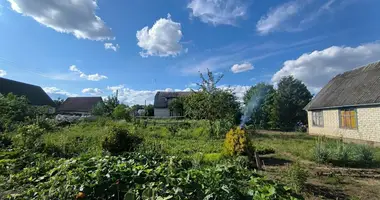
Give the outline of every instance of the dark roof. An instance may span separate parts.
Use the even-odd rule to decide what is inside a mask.
[[[331,80],[313,99],[304,109],[310,110],[330,108],[346,107],[355,106],[364,106],[380,104],[380,62],[376,62],[338,75]]]
[[[103,101],[101,97],[70,97],[66,99],[58,109],[58,112],[61,113],[81,112],[88,112],[90,113],[95,105],[100,102],[104,102]]]
[[[0,77],[0,93],[4,95],[11,93],[18,96],[25,96],[29,101],[31,105],[40,106],[47,105],[55,107],[56,106],[54,102],[52,100],[45,92],[41,87],[29,84],[16,81],[3,78]]]
[[[185,96],[186,96],[192,93],[193,92],[157,92],[155,96],[154,104],[154,108],[168,108],[168,100],[171,99],[180,97]]]

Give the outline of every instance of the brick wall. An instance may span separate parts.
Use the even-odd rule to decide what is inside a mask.
[[[323,115],[324,127],[313,126],[312,121],[312,111],[308,111],[308,117],[309,133],[316,135],[322,135],[336,137],[341,137],[349,139],[363,140],[367,141],[380,142],[380,107],[373,107],[369,108],[357,108],[357,115],[358,129],[347,129],[339,128],[339,109],[329,110],[324,110]]]

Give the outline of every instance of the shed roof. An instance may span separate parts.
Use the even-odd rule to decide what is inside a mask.
[[[83,112],[87,112],[90,113],[95,105],[100,102],[104,102],[103,101],[101,97],[70,97],[66,99],[58,109],[58,112],[61,113]]]
[[[54,102],[45,92],[40,86],[33,85],[16,81],[0,77],[0,93],[4,95],[11,93],[18,96],[25,96],[29,101],[31,105],[40,106],[47,105],[55,107],[56,106]]]
[[[343,107],[360,106],[364,106],[380,104],[380,62],[375,62],[359,68],[340,74],[336,76],[326,85],[322,89],[305,108],[307,110],[311,110],[333,108]]]
[[[193,92],[164,92],[160,91],[156,93],[154,103],[154,108],[168,108],[168,100],[171,99],[180,97],[189,95]]]

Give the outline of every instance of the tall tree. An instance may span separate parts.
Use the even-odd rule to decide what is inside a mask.
[[[246,107],[250,104],[254,104],[253,109],[250,113],[251,113],[249,122],[259,128],[267,129],[270,128],[270,115],[273,103],[273,95],[276,91],[274,90],[273,85],[271,85],[264,83],[259,83],[254,86],[251,87],[245,94],[243,98],[245,107]]]
[[[104,102],[105,109],[106,113],[108,116],[112,115],[112,113],[114,110],[120,103],[118,99],[118,92],[117,90],[116,95],[112,95],[107,97],[107,98]]]
[[[188,96],[184,100],[184,105],[185,115],[193,119],[205,119],[209,121],[211,129],[213,127],[215,121],[221,119],[227,119],[235,123],[236,118],[240,113],[239,107],[239,103],[236,101],[236,97],[232,94],[231,90],[222,90],[216,86],[223,76],[214,77],[213,73],[208,70],[206,78],[203,74],[200,74],[201,79],[201,83],[199,83],[200,90]]]
[[[293,129],[296,123],[300,121],[306,123],[307,119],[307,115],[303,108],[311,101],[312,96],[307,88],[300,80],[296,79],[291,76],[287,76],[282,78],[278,84],[277,95],[274,102],[274,105],[277,110],[273,111],[278,113],[278,124],[281,130],[289,130]]]

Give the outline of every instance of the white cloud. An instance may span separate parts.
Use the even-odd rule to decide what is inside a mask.
[[[1,70],[0,68],[0,77],[3,77],[7,75],[7,72],[5,70]]]
[[[245,62],[246,63],[239,64],[235,64],[231,67],[231,71],[234,73],[239,73],[251,70],[255,69],[254,68],[254,67],[251,63]]]
[[[260,20],[258,22],[256,26],[257,30],[260,34],[267,34],[271,32],[275,31],[281,28],[283,28],[284,22],[288,20],[292,17],[298,13],[298,12],[302,7],[302,3],[297,0],[295,1],[288,2],[270,10],[267,14],[266,16],[262,16]]]
[[[238,18],[245,18],[249,4],[245,1],[241,0],[192,0],[187,7],[192,10],[190,17],[198,17],[201,21],[205,23],[209,23],[215,25],[223,24],[230,25],[235,25]]]
[[[99,81],[104,79],[108,79],[108,77],[104,75],[101,75],[97,73],[96,74],[92,74],[88,75],[79,70],[76,66],[77,65],[73,65],[69,67],[69,70],[73,72],[75,72],[80,75],[80,78],[86,79],[92,81]]]
[[[56,87],[43,87],[43,90],[48,94],[55,94],[62,95],[70,97],[75,97],[79,95],[75,94],[74,94],[58,88]]]
[[[110,49],[116,52],[120,47],[119,44],[115,44],[115,45],[112,43],[104,43],[104,46],[106,50]]]
[[[380,43],[375,42],[353,47],[333,46],[320,51],[314,51],[310,53],[305,53],[295,60],[289,60],[285,61],[282,68],[273,75],[272,82],[276,83],[284,76],[292,75],[306,84],[310,91],[317,92],[331,79],[336,75],[355,68],[380,60]]]
[[[318,18],[324,17],[324,22],[328,20],[328,16],[333,14],[339,10],[344,10],[345,7],[352,4],[360,1],[355,0],[322,0],[318,1],[314,0],[295,0],[288,2],[284,3],[274,8],[271,8],[266,15],[262,16],[256,25],[257,32],[262,35],[268,34],[272,32],[279,31],[288,31],[288,32],[305,30],[314,24]]]
[[[11,4],[11,8],[16,12],[32,18],[44,26],[51,28],[58,32],[73,34],[76,38],[94,40],[106,40],[113,39],[111,29],[107,27],[104,21],[100,17],[95,14],[96,9],[98,9],[97,0],[31,0],[7,0]]]
[[[182,37],[181,24],[176,22],[172,21],[170,14],[169,13],[166,19],[162,18],[156,21],[154,25],[150,28],[147,26],[137,32],[136,35],[138,41],[137,45],[143,49],[143,51],[139,53],[142,57],[155,56],[165,57],[170,56],[176,56],[180,54],[182,50],[182,45],[179,43]]]
[[[93,95],[94,96],[98,96],[104,93],[103,92],[101,89],[97,88],[86,88],[82,90],[82,93],[87,94]]]
[[[231,90],[236,97],[239,102],[243,102],[243,98],[245,93],[247,92],[245,91],[248,91],[251,86],[234,85],[230,86],[226,85],[221,85],[219,86],[218,87],[218,88],[226,90]]]

